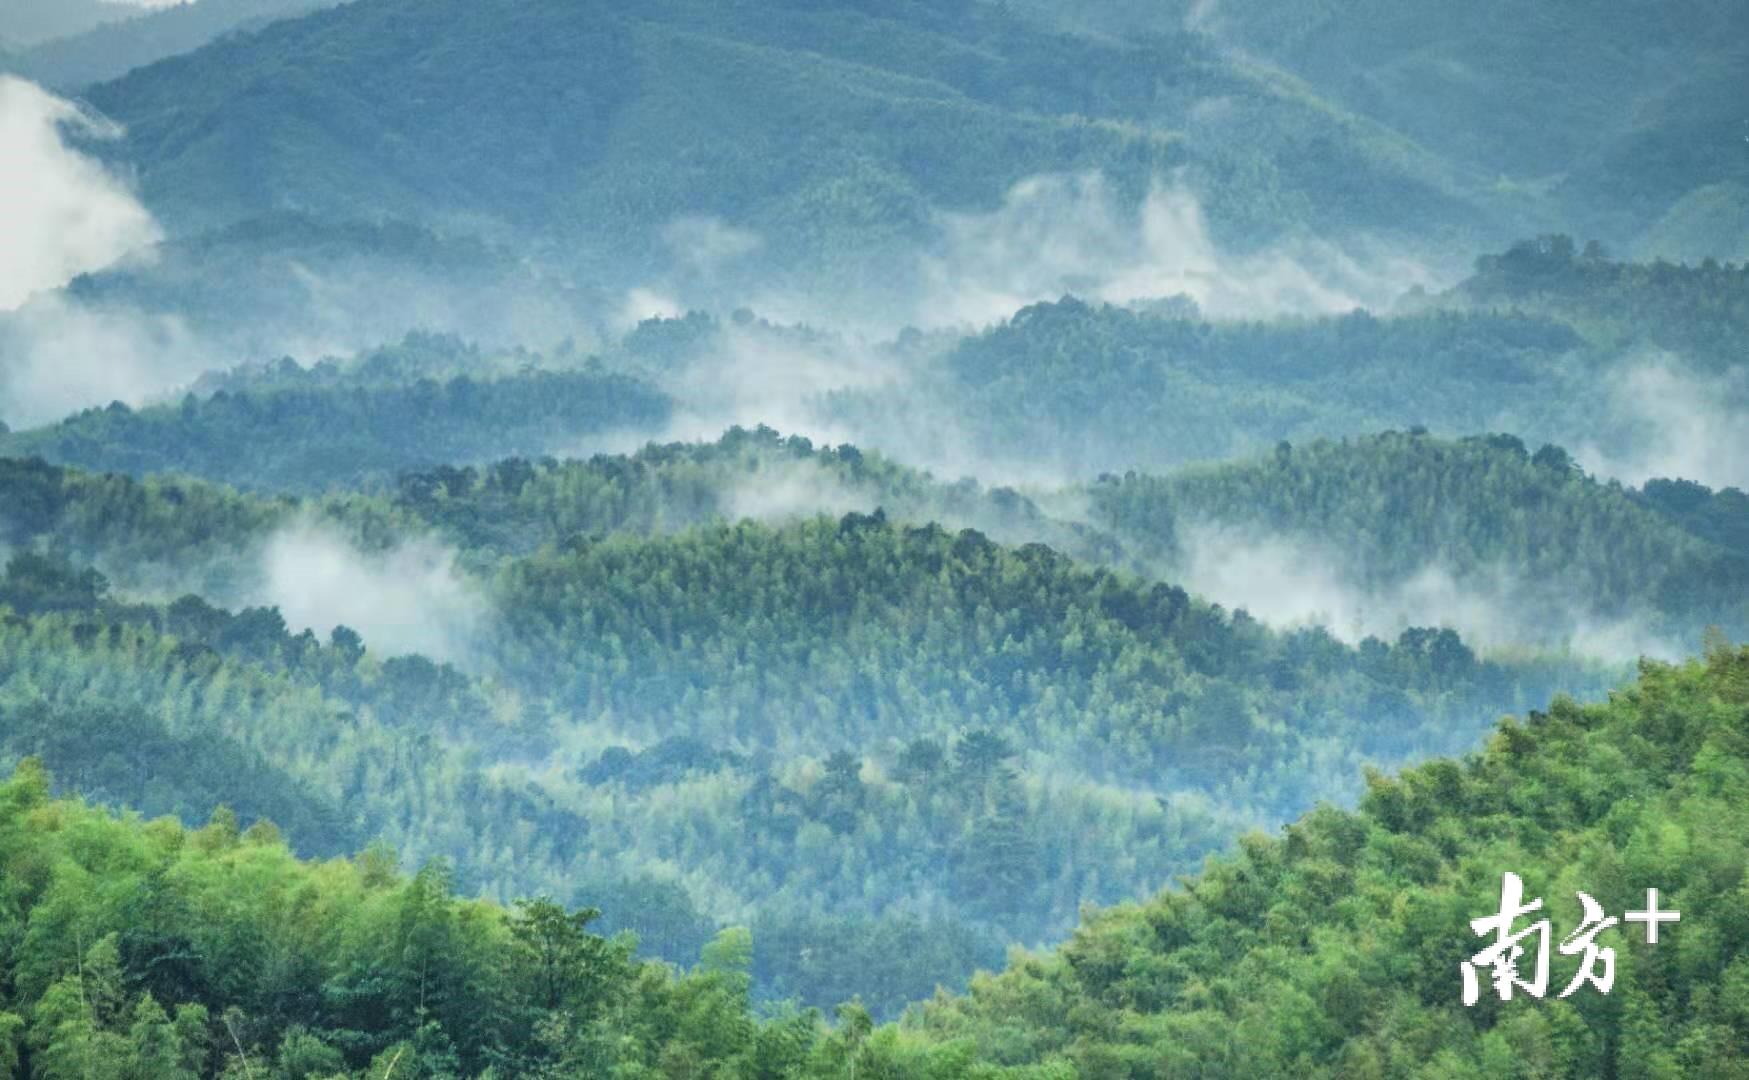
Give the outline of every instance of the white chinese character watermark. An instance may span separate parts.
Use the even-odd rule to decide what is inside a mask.
[[[1496,915],[1471,920],[1470,925],[1476,936],[1494,935],[1494,942],[1461,964],[1464,1006],[1474,1006],[1480,998],[1479,968],[1490,968],[1495,991],[1502,1002],[1511,1000],[1516,988],[1539,1000],[1547,991],[1549,971],[1548,946],[1551,934],[1551,922],[1545,917],[1513,933],[1514,924],[1521,918],[1543,908],[1541,897],[1524,904],[1522,879],[1508,871],[1503,876],[1499,909]],[[1583,912],[1580,926],[1561,940],[1559,950],[1563,955],[1581,957],[1578,971],[1558,997],[1566,998],[1588,982],[1606,995],[1613,986],[1615,974],[1615,949],[1596,945],[1597,935],[1623,922],[1644,924],[1647,944],[1657,944],[1660,924],[1680,921],[1679,911],[1659,909],[1658,890],[1648,888],[1646,910],[1626,912],[1621,919],[1606,915],[1600,903],[1583,891],[1576,892]],[[1526,941],[1533,941],[1536,950],[1532,977],[1524,978],[1519,965],[1527,954]]]
[[[1577,894],[1581,902],[1583,913],[1582,924],[1562,941],[1559,948],[1562,955],[1582,955],[1583,959],[1578,972],[1558,997],[1566,998],[1588,980],[1602,993],[1607,994],[1613,986],[1615,970],[1615,949],[1606,947],[1599,948],[1595,943],[1595,935],[1616,925],[1618,921],[1613,915],[1606,917],[1602,908],[1589,894],[1579,890]],[[1600,962],[1602,966],[1601,974],[1593,973]]]

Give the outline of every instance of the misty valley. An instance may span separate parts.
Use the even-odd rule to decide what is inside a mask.
[[[1749,7],[1727,0],[1682,6],[1247,0],[733,0],[10,0],[0,12],[0,1077],[39,1080],[435,1080],[729,1078],[1734,1077],[1749,1075],[1749,645],[1749,446]],[[1556,921],[1662,898],[1682,915],[1654,934],[1594,922],[1587,952],[1556,934],[1547,993],[1480,937],[1507,874]]]

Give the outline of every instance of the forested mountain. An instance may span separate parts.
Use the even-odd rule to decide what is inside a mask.
[[[935,209],[991,208],[1011,185],[1034,174],[1098,169],[1135,196],[1156,176],[1184,165],[1206,181],[1211,219],[1231,236],[1265,236],[1308,214],[1358,227],[1473,222],[1478,214],[1445,166],[1384,129],[1357,120],[1264,73],[1225,61],[1194,35],[1174,34],[1116,45],[1036,30],[984,3],[709,4],[678,0],[639,6],[366,0],[287,22],[142,69],[88,92],[93,103],[128,129],[119,156],[137,170],[148,207],[181,230],[292,208],[343,219],[414,215],[424,222],[484,222],[636,252],[653,244],[653,231],[684,215],[714,215],[767,238],[766,255],[828,265],[918,238]],[[1222,98],[1225,121],[1251,132],[1245,141],[1182,136],[1196,101]]]
[[[1008,551],[970,531],[892,527],[878,512],[773,529],[743,522],[650,541],[583,541],[506,566],[498,586],[509,630],[498,666],[511,680],[545,680],[583,715],[609,714],[643,739],[660,730],[729,737],[755,748],[819,751],[855,738],[945,737],[968,722],[1021,732],[1058,762],[1135,782],[1225,786],[1228,770],[1274,772],[1325,733],[1370,731],[1385,753],[1413,752],[1420,741],[1448,728],[1444,713],[1475,691],[1507,708],[1517,693],[1511,671],[1479,661],[1451,635],[1409,633],[1398,645],[1336,659],[1342,648],[1318,631],[1276,641],[1252,621],[1192,602],[1182,591],[1085,569],[1039,545]],[[1403,707],[1434,710],[1419,734],[1404,723]],[[1370,697],[1376,682],[1410,696],[1389,705]],[[1048,686],[1024,675],[1047,666],[1059,674]],[[1286,731],[1275,726],[1285,712],[1296,718]],[[1280,694],[1309,699],[1289,707]]]
[[[412,420],[400,415],[377,438],[381,453],[301,461],[302,471],[284,476],[271,465],[291,447],[256,456],[274,430],[242,419],[300,404],[309,408],[306,424],[340,430],[350,409],[406,384],[420,390],[426,437],[508,440],[517,428],[503,424],[478,434],[480,395],[466,395],[468,370],[555,391],[570,385],[637,386],[619,377],[595,381],[523,374],[518,353],[490,355],[445,339],[424,339],[367,354],[349,365],[321,364],[309,369],[283,363],[208,375],[196,389],[212,397],[180,408],[91,410],[52,429],[16,434],[8,445],[82,467],[108,467],[139,475],[139,485],[34,461],[0,459],[0,489],[18,500],[0,519],[9,543],[55,540],[89,557],[117,558],[121,566],[178,552],[207,555],[256,538],[287,520],[295,501],[241,497],[219,485],[168,480],[154,474],[174,472],[258,489],[332,491],[327,511],[376,523],[360,531],[379,535],[429,526],[463,550],[488,556],[524,555],[583,536],[667,534],[698,525],[750,519],[780,524],[827,513],[882,510],[898,521],[974,527],[1010,544],[1041,542],[1094,563],[1132,569],[1140,567],[1108,533],[1051,512],[1011,487],[987,488],[968,476],[951,483],[848,444],[815,446],[808,438],[733,427],[713,443],[650,443],[633,454],[594,454],[588,458],[510,457],[466,465],[460,453],[430,468],[393,468],[392,447],[421,444],[403,430]],[[179,522],[197,522],[200,535],[166,520],[136,531],[136,516],[173,498]],[[171,425],[164,438],[144,439],[154,425]],[[374,497],[354,500],[341,494],[361,489]]]
[[[291,367],[299,375],[261,390],[215,391],[206,399],[190,395],[180,404],[133,410],[119,403],[79,414],[54,427],[4,437],[0,447],[12,454],[37,455],[103,470],[189,472],[243,485],[288,490],[320,490],[333,486],[385,485],[401,471],[515,455],[538,455],[591,434],[658,428],[668,415],[669,400],[656,389],[626,377],[589,369],[526,371],[485,378],[464,374],[377,385],[326,383],[323,371]],[[435,351],[454,353],[459,347],[440,343]]]
[[[1524,401],[1527,389],[1560,381],[1565,359],[1584,343],[1570,327],[1552,319],[1518,315],[1436,313],[1382,319],[1365,312],[1317,320],[1217,323],[1067,299],[1026,308],[1004,323],[959,343],[927,374],[922,401],[940,403],[939,411],[922,412],[907,401],[916,386],[840,392],[833,400],[834,415],[871,429],[913,417],[906,437],[926,455],[933,441],[945,458],[954,439],[1001,463],[1031,461],[1074,476],[1134,468],[1150,469],[1265,450],[1281,440],[1429,424],[1459,432],[1489,429],[1511,402]],[[1532,407],[1560,407],[1537,396]]]
[[[1742,715],[1749,702],[1749,651],[1720,646],[1705,660],[1676,667],[1646,666],[1638,684],[1599,706],[1564,703],[1501,727],[1484,750],[1461,761],[1435,761],[1394,778],[1374,778],[1358,812],[1318,809],[1277,838],[1254,836],[1182,891],[1104,913],[1055,954],[1024,959],[959,1000],[938,1000],[915,1020],[946,1062],[965,1054],[1025,1070],[1026,1063],[1052,1062],[1076,1075],[1142,1076],[1161,1068],[1192,1073],[1327,1076],[1597,1076],[1728,1075],[1743,1062],[1746,1027],[1737,999],[1743,988],[1746,854],[1741,826],[1749,783]],[[1578,924],[1576,889],[1589,893],[1611,914],[1641,907],[1649,887],[1682,921],[1651,944],[1636,923],[1605,931],[1596,944],[1615,950],[1615,981],[1607,996],[1589,986],[1566,1001],[1553,997],[1574,973],[1574,960],[1553,956],[1549,998],[1496,1001],[1489,986],[1474,1009],[1461,1005],[1460,964],[1487,943],[1469,936],[1468,920],[1499,911],[1502,872],[1521,875],[1527,899],[1547,897],[1544,913],[1562,928]]]
[[[1098,914],[1056,953],[1021,955],[1005,974],[980,977],[966,997],[941,996],[896,1026],[874,1028],[859,1005],[839,1009],[836,1031],[807,1011],[754,1020],[748,1006],[750,942],[744,929],[719,933],[686,976],[633,961],[629,943],[590,932],[597,913],[538,900],[506,909],[456,899],[442,863],[400,880],[384,852],[314,866],[293,862],[274,828],[221,811],[199,831],[168,821],[120,821],[76,803],[52,801],[41,766],[27,761],[0,790],[0,863],[15,886],[7,910],[4,1064],[46,1075],[212,1076],[259,1068],[267,1075],[481,1075],[486,1067],[522,1074],[654,1076],[708,1069],[716,1076],[1138,1077],[1172,1071],[1330,1076],[1667,1075],[1727,1072],[1742,1053],[1743,1019],[1733,997],[1742,981],[1743,793],[1749,787],[1740,719],[1749,698],[1749,652],[1716,645],[1705,662],[1643,668],[1639,682],[1601,705],[1556,704],[1501,728],[1478,755],[1428,763],[1393,779],[1374,775],[1358,812],[1321,807],[1274,838],[1254,834],[1177,891]],[[1580,889],[1612,914],[1634,907],[1655,887],[1663,908],[1682,914],[1653,944],[1630,922],[1603,928],[1596,944],[1612,951],[1610,992],[1555,999],[1460,1005],[1460,965],[1476,948],[1465,922],[1496,909],[1503,869],[1519,875],[1561,927]],[[1550,989],[1575,973],[1572,960],[1555,958]]]
[[[1749,119],[1749,25],[1741,2],[1477,4],[1172,0],[197,0],[120,5],[12,0],[0,23],[0,705],[0,917],[0,1080],[571,1080],[1244,1076],[1737,1076],[1746,1070],[1743,828],[1749,620]],[[1462,1006],[1458,968],[1506,870],[1555,901],[1583,888],[1617,913],[1655,887],[1686,914],[1658,946],[1622,935],[1614,994]]]
[[[256,29],[276,19],[290,17],[333,4],[340,0],[194,0],[149,10],[126,4],[100,5],[122,9],[128,16],[60,34],[33,47],[20,57],[16,72],[53,88],[72,89],[113,79],[137,67],[192,50],[226,33]]]
[[[1211,562],[1236,561],[1245,547],[1287,549],[1352,593],[1384,611],[1436,571],[1443,593],[1437,598],[1450,617],[1465,618],[1465,601],[1487,608],[1462,628],[1519,641],[1557,640],[1612,626],[1636,631],[1641,649],[1663,634],[1672,652],[1689,653],[1709,624],[1749,632],[1749,497],[1734,487],[1718,492],[1690,482],[1655,481],[1638,490],[1584,476],[1560,447],[1546,446],[1533,453],[1513,436],[1472,437],[1456,442],[1393,432],[1364,439],[1280,445],[1272,454],[1249,461],[1199,467],[1163,476],[1109,476],[1089,489],[1093,521],[1136,551],[1147,551],[1161,571],[1196,586]]]
[[[1451,631],[1413,630],[1350,650],[1315,628],[1279,635],[1163,585],[1081,566],[1039,544],[1004,548],[976,532],[896,525],[879,513],[727,524],[741,498],[722,483],[740,473],[765,492],[774,474],[909,497],[916,512],[986,516],[1015,531],[1054,526],[1020,496],[931,483],[849,448],[823,452],[758,432],[734,434],[715,448],[655,447],[634,458],[412,474],[393,497],[334,496],[318,504],[242,497],[205,484],[98,477],[27,463],[6,470],[5,542],[27,550],[49,542],[100,564],[117,585],[51,556],[15,555],[0,597],[17,618],[0,686],[29,720],[8,745],[12,754],[39,753],[97,797],[184,815],[203,796],[274,815],[302,850],[329,855],[359,836],[385,836],[411,857],[450,856],[463,882],[505,898],[538,888],[608,910],[610,925],[642,926],[670,958],[728,920],[752,923],[759,993],[826,1003],[855,992],[886,1013],[999,957],[1003,941],[1044,941],[1089,900],[1108,902],[1158,887],[1251,822],[1280,820],[1311,799],[1343,789],[1359,765],[1463,747],[1496,716],[1565,689],[1593,692],[1603,671],[1567,662],[1480,659]],[[195,587],[210,596],[299,604],[304,588],[351,612],[324,575],[377,596],[418,527],[458,544],[465,578],[412,578],[483,602],[454,610],[420,594],[395,594],[422,630],[463,613],[452,648],[483,680],[395,648],[400,623],[361,637],[306,609],[320,639],[266,606],[226,614],[195,597],[142,605],[125,597]],[[154,778],[107,764],[114,741],[207,748],[186,766],[202,785],[174,795]],[[883,960],[881,942],[907,932],[931,943]],[[867,955],[855,986],[827,956]],[[236,760],[235,778],[270,777],[234,794],[219,763]]]
[[[636,454],[492,459],[491,453],[552,430],[475,420],[492,398],[452,371],[516,372],[523,360],[428,338],[312,370],[286,364],[211,376],[199,388],[211,401],[138,413],[98,409],[53,430],[12,435],[10,445],[78,463],[145,473],[169,469],[266,490],[371,491],[372,499],[334,499],[324,511],[352,521],[357,535],[378,538],[431,528],[478,567],[578,539],[623,533],[651,536],[747,518],[780,525],[823,513],[882,511],[895,521],[970,527],[1009,544],[1043,543],[1081,560],[1185,585],[1272,622],[1321,616],[1336,633],[1355,641],[1369,633],[1389,638],[1425,620],[1452,626],[1488,644],[1561,644],[1609,656],[1687,652],[1709,624],[1740,632],[1749,622],[1742,600],[1749,549],[1749,506],[1741,490],[1658,478],[1637,489],[1586,476],[1561,447],[1530,448],[1507,434],[1451,440],[1406,433],[1278,446],[1256,458],[1174,472],[1107,474],[1096,483],[1059,488],[986,488],[967,477],[949,484],[878,454],[737,428],[715,443],[651,445]],[[54,487],[83,494],[31,495],[40,504],[94,502],[79,516],[40,515],[24,540],[52,536],[112,569],[165,555],[196,540],[179,528],[167,539],[89,534],[90,525],[119,510],[88,476],[55,473]],[[422,410],[418,426],[400,416],[373,428],[373,451],[297,457],[301,428],[261,422],[297,405],[301,424],[345,425],[355,409],[409,379],[425,390],[385,397]],[[224,545],[255,544],[296,517],[295,505],[231,500],[222,520],[249,523],[207,533],[199,548],[221,563]],[[1239,565],[1280,557],[1299,563],[1249,590],[1229,591]],[[479,459],[479,465],[400,468],[421,460],[405,447],[449,446],[445,460]],[[557,376],[499,375],[556,401]],[[227,499],[216,488],[186,487],[180,498]],[[245,450],[287,442],[263,458]],[[263,463],[294,461],[296,473]]]
[[[653,385],[672,405],[608,406],[576,421],[570,438],[558,421],[544,443],[508,434],[492,446],[457,435],[455,457],[396,455],[390,467],[367,461],[363,471],[521,454],[589,452],[654,439],[713,437],[731,424],[775,422],[792,431],[826,431],[949,474],[1058,480],[1267,452],[1279,442],[1425,427],[1451,437],[1492,430],[1565,447],[1588,468],[1639,481],[1681,477],[1717,487],[1745,486],[1743,435],[1730,417],[1749,402],[1737,341],[1749,328],[1742,266],[1621,263],[1560,236],[1546,236],[1479,259],[1476,272],[1446,292],[1405,296],[1400,312],[1257,321],[1202,319],[1193,303],[1098,305],[1071,298],[1030,306],[979,334],[905,333],[882,343],[804,325],[777,325],[744,311],[722,320],[702,313],[648,320],[601,344],[572,305],[602,297],[598,291],[548,287],[500,250],[399,226],[328,226],[294,215],[242,225],[221,237],[170,245],[156,263],[76,279],[69,294],[97,311],[176,311],[179,322],[258,359],[298,326],[344,341],[428,316],[433,326],[476,327],[481,347],[422,332],[336,362],[304,360],[306,379],[282,362],[265,378],[259,363],[191,386],[198,400],[222,388],[259,394],[333,387],[340,372],[362,368],[382,394],[417,378],[491,377],[504,393],[542,370],[615,372]],[[230,434],[196,429],[186,409],[175,440],[126,435],[85,417],[12,441],[16,449],[90,467],[187,470],[238,483],[324,484],[323,470],[300,465],[258,475]],[[224,426],[233,406],[196,400],[200,427]],[[347,412],[350,404],[309,400],[298,408]],[[516,346],[528,337],[548,343],[537,351]]]
[[[1740,89],[1749,82],[1749,12],[1730,0],[1670,6],[1651,0],[1622,0],[1594,19],[1570,3],[1523,5],[1497,0],[1459,5],[1375,0],[1270,0],[1241,4],[1104,0],[1070,5],[1048,0],[1017,0],[1015,7],[1047,25],[1064,23],[1109,36],[1192,27],[1228,49],[1277,65],[1304,79],[1315,91],[1451,160],[1466,162],[1496,179],[1501,196],[1532,213],[1557,214],[1570,230],[1606,237],[1639,255],[1689,259],[1749,257],[1749,158]]]
[[[1710,259],[1691,266],[1660,261],[1634,263],[1612,259],[1599,247],[1587,244],[1583,250],[1568,237],[1557,234],[1515,244],[1505,252],[1478,259],[1476,272],[1439,298],[1439,303],[1462,308],[1534,312],[1565,320],[1602,345],[1653,347],[1679,354],[1712,371],[1744,367],[1743,336],[1749,332],[1749,261],[1721,264]]]
[[[977,461],[983,468],[1074,476],[1135,469],[1157,472],[1189,462],[1268,452],[1277,442],[1423,428],[1448,436],[1507,430],[1528,443],[1565,446],[1587,465],[1633,480],[1680,477],[1724,488],[1749,482],[1739,463],[1749,449],[1736,416],[1749,405],[1749,376],[1739,343],[1749,330],[1749,278],[1738,264],[1625,263],[1552,234],[1479,259],[1475,272],[1445,293],[1408,292],[1391,315],[1364,310],[1316,318],[1208,321],[1190,303],[1094,304],[1071,297],[1032,305],[984,331],[923,355],[904,379],[838,390],[825,399],[822,412],[877,447],[905,447],[912,461]]]

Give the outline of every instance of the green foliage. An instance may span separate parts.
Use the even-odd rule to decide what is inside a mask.
[[[836,391],[826,412],[874,446],[903,447],[913,460],[980,460],[1007,467],[1084,476],[1106,471],[1151,470],[1265,452],[1279,444],[1425,427],[1448,436],[1502,428],[1531,443],[1580,447],[1624,461],[1663,460],[1671,425],[1634,381],[1647,368],[1671,374],[1676,412],[1713,398],[1720,409],[1742,409],[1740,341],[1749,330],[1749,265],[1614,262],[1593,244],[1580,251],[1566,235],[1548,235],[1479,259],[1475,274],[1444,294],[1407,293],[1386,317],[1362,309],[1332,317],[1206,322],[1180,304],[1094,305],[1072,297],[1025,307],[1003,322],[951,344],[920,364],[908,385]]]
[[[149,206],[179,226],[225,224],[292,204],[325,219],[486,219],[601,245],[596,256],[651,257],[651,232],[680,215],[714,214],[768,236],[767,254],[787,270],[859,260],[920,235],[935,209],[992,205],[1014,182],[1039,173],[1102,168],[1132,194],[1178,164],[1209,180],[1216,223],[1249,235],[1279,230],[1282,209],[1349,220],[1473,219],[1444,168],[1348,114],[1225,59],[1204,41],[1183,33],[1112,42],[1042,32],[983,4],[722,5],[680,0],[636,7],[552,2],[514,6],[395,1],[314,13],[138,70],[88,93],[128,130],[118,154],[138,170]],[[1207,98],[1220,97],[1252,138],[1187,144],[1174,134]],[[1365,209],[1347,196],[1358,186],[1373,197]]]
[[[1165,466],[1267,450],[1279,442],[1437,423],[1445,430],[1471,431],[1491,426],[1531,394],[1564,377],[1559,361],[1585,343],[1575,331],[1554,319],[1521,315],[1436,312],[1382,319],[1360,310],[1340,317],[1267,322],[1212,323],[1066,299],[1027,307],[1006,322],[962,341],[942,359],[924,393],[908,387],[904,404],[890,391],[840,392],[833,401],[836,415],[858,426],[903,425],[920,400],[942,402],[943,413],[904,428],[924,449],[946,454],[942,431],[967,440],[975,452],[998,461],[1054,466],[1073,475]],[[1549,426],[1543,417],[1526,417],[1539,428]]]
[[[748,1017],[744,992],[710,963],[688,977],[630,959],[627,945],[588,933],[591,912],[570,913],[546,900],[521,905],[515,912],[454,897],[446,870],[433,864],[409,880],[380,876],[364,860],[301,864],[277,841],[251,842],[218,825],[191,832],[169,821],[121,820],[78,802],[47,800],[38,767],[29,762],[0,792],[0,966],[7,978],[0,1024],[0,1075],[13,1076],[28,1058],[32,1075],[49,1080],[175,1080],[227,1076],[288,1080],[319,1077],[651,1075],[666,1062],[686,1059],[723,1076],[774,1075],[801,1062],[818,1022],[805,1013],[786,1025],[799,1039],[776,1039]],[[153,924],[138,918],[141,904],[184,914]],[[750,1071],[756,1057],[775,1072]]]
[[[1114,902],[1159,887],[1252,822],[1281,819],[1307,800],[1352,786],[1357,765],[1461,747],[1499,713],[1597,683],[1598,673],[1572,666],[1481,661],[1448,631],[1350,651],[1317,630],[1279,636],[1162,585],[1079,565],[1039,544],[1005,548],[977,532],[900,526],[878,514],[727,525],[737,482],[761,491],[796,473],[917,515],[987,520],[1019,537],[1036,528],[1117,552],[1090,530],[1067,530],[1017,494],[936,482],[853,448],[823,449],[763,431],[732,433],[713,447],[652,447],[636,456],[573,463],[521,462],[408,475],[395,496],[263,501],[191,481],[134,481],[15,461],[2,478],[16,496],[8,537],[26,548],[0,586],[15,622],[0,630],[0,694],[22,720],[5,751],[42,754],[92,797],[201,821],[215,802],[277,822],[300,851],[329,856],[381,836],[413,862],[449,857],[466,889],[506,899],[541,892],[604,911],[604,926],[637,929],[651,954],[686,963],[722,924],[754,927],[754,992],[827,1005],[857,992],[880,1015],[999,961],[1007,941],[1039,941],[1068,927],[1082,902]],[[97,582],[153,582],[161,560],[233,562],[286,522],[313,512],[380,544],[421,524],[453,539],[490,583],[496,616],[468,675],[417,656],[389,657],[341,626],[324,642],[264,608],[227,612],[190,595],[167,605],[108,599]],[[31,549],[48,538],[103,562],[105,580]]]
[[[298,491],[381,483],[404,470],[450,461],[541,452],[555,442],[592,431],[655,426],[667,418],[668,400],[653,388],[622,376],[586,371],[534,371],[482,380],[467,375],[369,387],[321,386],[319,372],[298,381],[306,385],[233,393],[221,388],[208,398],[185,397],[183,403],[132,410],[120,405],[88,410],[53,427],[6,437],[0,448],[13,455],[38,455],[96,470],[188,472],[243,486]]]
[[[1040,503],[1008,487],[985,488],[970,478],[948,483],[852,445],[817,446],[802,436],[783,437],[768,427],[746,430],[736,426],[713,443],[649,445],[632,455],[595,455],[587,460],[509,459],[478,468],[442,468],[401,474],[394,499],[395,509],[440,529],[466,550],[523,556],[577,537],[604,537],[615,534],[662,535],[709,523],[752,519],[774,524],[790,523],[836,507],[881,510],[896,520],[975,528],[1005,543],[1042,542],[1068,554],[1117,566],[1129,565],[1125,551],[1107,535],[1052,515]]]
[[[1638,684],[1593,707],[1560,700],[1547,712],[1503,724],[1484,750],[1460,762],[1437,760],[1390,779],[1375,776],[1357,813],[1320,807],[1276,838],[1252,836],[1181,890],[1098,914],[1055,954],[1020,958],[1005,974],[978,980],[965,998],[939,1000],[911,1018],[908,1029],[951,1047],[969,1039],[979,1057],[1014,1068],[1053,1063],[1085,1075],[1141,1077],[1162,1066],[1202,1074],[1337,1076],[1632,1075],[1735,1075],[1742,1067],[1746,1016],[1737,1004],[1748,850],[1744,847],[1746,753],[1741,720],[1749,699],[1749,650],[1717,646],[1707,659],[1673,667],[1645,664]],[[1557,928],[1577,909],[1572,891],[1587,890],[1612,914],[1640,906],[1651,886],[1683,919],[1651,946],[1633,925],[1598,940],[1617,951],[1617,979],[1612,993],[1461,1006],[1458,963],[1476,950],[1467,920],[1497,910],[1502,872],[1522,875],[1529,897],[1547,896]],[[1550,984],[1564,987],[1576,961],[1555,955]]]
[[[828,1029],[811,1013],[748,1014],[747,972],[756,962],[747,930],[724,930],[688,976],[632,960],[625,945],[588,932],[593,916],[538,899],[511,910],[455,899],[441,863],[407,880],[380,873],[369,857],[301,865],[275,840],[247,841],[225,820],[194,832],[49,799],[42,769],[30,760],[0,790],[0,963],[7,974],[0,1051],[43,1076],[330,1076],[627,1075],[981,1077],[1150,1076],[1159,1070],[1313,1075],[1496,1075],[1503,1067],[1562,1077],[1732,1071],[1741,1052],[1746,1015],[1735,1001],[1743,963],[1745,743],[1738,728],[1749,699],[1749,650],[1717,645],[1704,662],[1643,666],[1639,682],[1600,706],[1560,700],[1547,712],[1504,723],[1482,753],[1374,778],[1358,812],[1323,806],[1273,838],[1253,834],[1178,890],[1095,914],[1054,954],[1016,954],[1007,973],[977,978],[966,997],[943,996],[885,1028],[853,999]],[[1638,903],[1650,881],[1683,917],[1655,946],[1612,932],[1618,972],[1612,995],[1461,1006],[1457,963],[1471,952],[1468,919],[1493,909],[1503,869],[1521,873],[1534,896],[1589,891],[1612,913]],[[957,756],[966,768],[1000,751],[984,739]],[[137,917],[140,901],[186,916],[152,923]],[[1573,962],[1556,957],[1552,982],[1564,982]]]
[[[1500,435],[1451,440],[1392,432],[1372,437],[1281,446],[1268,457],[1187,469],[1164,476],[1108,476],[1089,488],[1093,520],[1135,551],[1146,551],[1169,576],[1184,564],[1183,532],[1216,527],[1238,544],[1248,537],[1287,538],[1332,563],[1348,587],[1371,595],[1403,588],[1432,566],[1472,599],[1508,588],[1516,606],[1529,613],[1515,628],[1524,640],[1557,640],[1580,622],[1638,621],[1645,631],[1694,642],[1709,624],[1749,631],[1749,500],[1735,488],[1717,492],[1688,481],[1653,481],[1638,491],[1584,477],[1558,447],[1546,446],[1533,455],[1516,437]]]
[[[878,513],[809,520],[781,529],[751,524],[706,526],[668,538],[583,540],[506,565],[494,590],[506,624],[494,661],[503,678],[520,685],[554,687],[560,702],[582,715],[612,715],[623,729],[651,741],[676,732],[786,752],[828,753],[849,739],[945,737],[973,722],[1013,733],[1060,764],[1076,763],[1102,776],[1221,788],[1236,755],[1245,771],[1303,764],[1312,740],[1334,731],[1368,732],[1359,745],[1410,753],[1462,712],[1513,708],[1516,673],[1473,658],[1445,668],[1407,649],[1384,648],[1374,660],[1340,646],[1320,629],[1274,636],[1253,621],[1194,601],[1180,590],[1081,566],[1041,545],[1005,549],[974,531],[892,526]],[[1381,685],[1418,696],[1426,727],[1404,727],[1402,714],[1368,708],[1368,695]],[[1285,711],[1298,718],[1286,731],[1263,718]]]
[[[1722,370],[1742,365],[1741,337],[1749,330],[1749,264],[1718,263],[1710,258],[1692,267],[1663,261],[1633,262],[1611,260],[1595,243],[1581,250],[1569,235],[1552,234],[1521,242],[1502,253],[1479,258],[1475,273],[1442,298],[1454,304],[1487,309],[1505,309],[1551,315],[1581,328],[1590,338],[1615,346],[1644,345],[1676,352],[1705,370]]]

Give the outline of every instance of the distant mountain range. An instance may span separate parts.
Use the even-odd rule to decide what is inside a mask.
[[[1564,215],[1563,230],[1613,241],[1630,254],[1684,259],[1749,257],[1749,29],[1749,6],[1730,0],[1709,0],[1674,6],[1652,0],[1612,1],[1605,10],[1570,2],[1523,4],[1500,0],[1448,4],[1418,0],[1266,0],[1243,4],[1102,0],[1069,6],[1046,0],[1021,0],[1020,9],[1048,25],[1070,22],[1084,31],[1118,33],[1196,27],[1229,49],[1279,66],[1302,78],[1322,96],[1401,133],[1435,154],[1485,172],[1500,192]]]
[[[124,3],[90,5],[102,18],[72,31],[73,21],[61,20],[58,33],[21,51],[12,64],[13,71],[48,86],[67,91],[115,78],[129,71],[199,47],[224,34],[240,30],[257,29],[272,21],[332,5],[340,0],[196,0],[192,2],[151,9]],[[66,5],[78,10],[78,2]]]
[[[137,4],[96,0],[10,0],[0,23],[0,49],[20,50],[42,42],[79,33],[106,22],[114,22],[138,15],[143,9]]]
[[[364,0],[225,39],[88,89],[85,96],[129,131],[108,153],[134,172],[148,205],[177,232],[220,226],[270,211],[293,210],[330,218],[401,217],[621,258],[649,250],[659,228],[686,214],[713,216],[763,237],[774,262],[805,254],[820,264],[916,240],[941,210],[993,208],[1016,182],[1038,174],[1101,170],[1120,193],[1139,198],[1152,181],[1176,175],[1202,191],[1213,229],[1231,243],[1255,242],[1299,221],[1330,229],[1484,229],[1496,213],[1478,193],[1478,178],[1270,69],[1224,56],[1207,37],[1181,32],[1114,44],[1042,29],[983,3],[723,4],[670,0],[630,8],[600,2]]]

